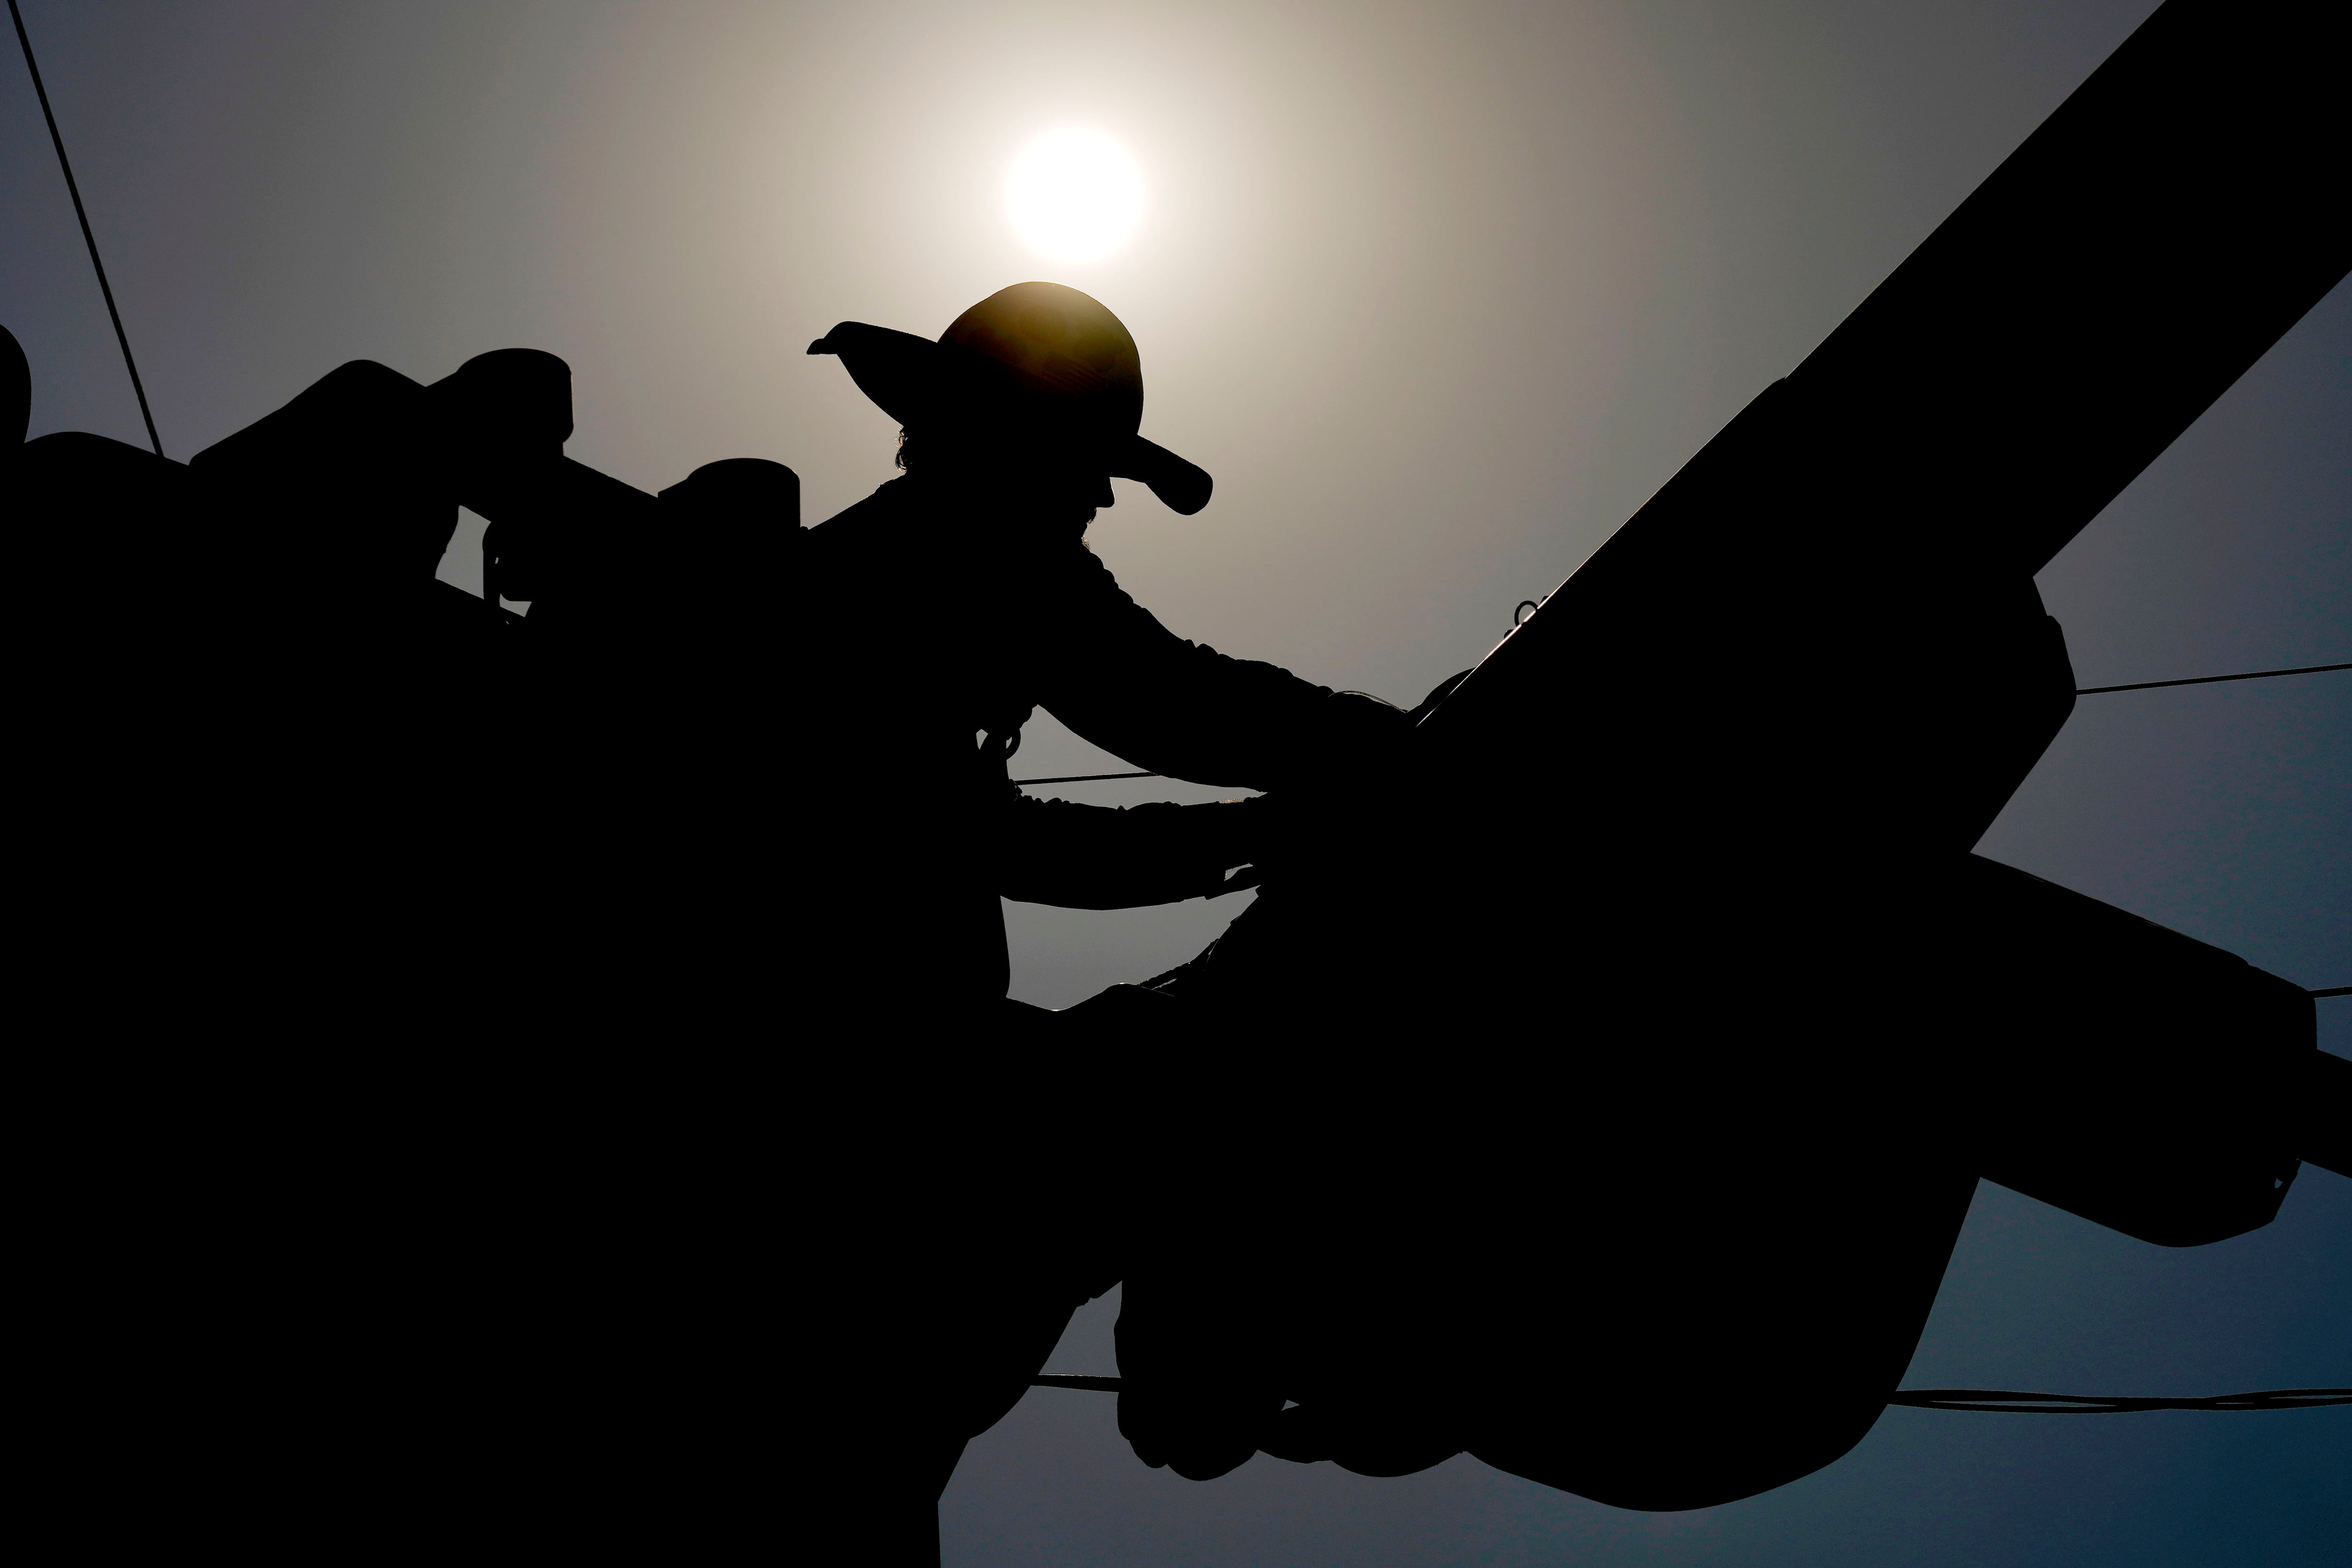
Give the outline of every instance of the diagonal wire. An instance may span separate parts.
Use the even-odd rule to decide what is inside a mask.
[[[1945,1389],[1903,1390],[1891,1396],[1888,1404],[1914,1408],[2021,1414],[2063,1415],[2126,1414],[2157,1411],[2257,1411],[2352,1405],[2352,1388],[2310,1388],[2277,1390],[2186,1398],[2069,1395],[2021,1391]]]
[[[1010,781],[1016,786],[1024,786],[1059,784],[1158,777],[1162,775],[1148,772],[1132,772],[1024,779]]]
[[[2080,696],[2237,681],[2352,669],[2351,662],[2127,684],[2077,689],[2075,695]],[[1158,777],[1162,775],[1148,772],[1132,772],[1021,779],[1010,781],[1017,787],[1050,784]],[[2315,994],[2337,994],[2341,992],[2315,993]]]
[[[163,454],[150,406],[78,187],[16,0],[8,0],[11,15],[106,305],[124,358],[153,451],[161,458]]]
[[[1119,1377],[1040,1373],[1029,1380],[1032,1387],[1049,1387],[1099,1392],[1119,1392],[1123,1382]]]
[[[2077,689],[2076,696],[2236,681],[2278,677],[2352,669],[2352,663],[2336,663],[2226,675],[2136,683]]]

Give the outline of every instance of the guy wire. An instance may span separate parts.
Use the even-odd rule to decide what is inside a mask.
[[[150,406],[78,187],[16,0],[8,0],[11,15],[88,249],[134,390],[153,452],[159,458],[164,457]]]

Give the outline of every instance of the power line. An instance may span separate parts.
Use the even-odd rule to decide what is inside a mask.
[[[1131,772],[1025,779],[1011,781],[1015,786],[1024,786],[1072,783],[1160,777],[1159,773],[1147,772]]]
[[[1914,1408],[2021,1414],[2063,1415],[2126,1414],[2157,1411],[2251,1411],[2322,1407],[2352,1404],[2352,1388],[2277,1390],[2189,1398],[2147,1398],[2123,1396],[2084,1396],[2014,1391],[1948,1389],[1899,1391],[1887,1403]]]
[[[2207,677],[2137,683],[2077,689],[2076,696],[2235,681],[2278,677],[2352,669],[2352,663],[2336,663],[2325,665]]]
[[[2125,1396],[2086,1396],[2008,1390],[1932,1389],[1897,1391],[1886,1403],[1912,1408],[2023,1414],[2061,1415],[2125,1414],[2160,1411],[2250,1411],[2308,1408],[2352,1405],[2352,1388],[2311,1388],[2265,1391],[2188,1398],[2160,1398]],[[1040,1373],[1030,1379],[1030,1386],[1118,1393],[1124,1388],[1121,1377]]]
[[[2215,676],[2137,683],[2076,689],[2077,696],[2236,681],[2352,669],[2352,662]],[[1164,776],[1150,771],[1034,778],[1010,781],[1017,787],[1073,783],[1140,779]],[[2314,994],[2331,995],[2344,993],[2332,991]]]
[[[149,404],[100,254],[35,57],[16,0],[8,0],[16,32],[102,293],[155,455],[162,458],[163,453]]]

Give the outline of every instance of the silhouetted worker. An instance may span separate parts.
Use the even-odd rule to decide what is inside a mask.
[[[829,892],[878,922],[865,929],[829,912],[837,977],[885,985],[894,1014],[995,1005],[1007,982],[996,872],[974,858],[1028,828],[982,824],[1008,811],[1041,816],[1057,808],[1008,792],[1003,762],[1038,705],[1104,749],[1171,777],[1265,790],[1308,785],[1355,773],[1402,738],[1404,717],[1385,705],[1179,639],[1126,595],[1084,539],[1097,509],[1113,504],[1112,476],[1140,479],[1174,510],[1190,515],[1208,502],[1210,476],[1137,434],[1144,401],[1137,349],[1122,324],[1093,299],[1060,285],[1030,282],[1003,290],[960,316],[938,342],[858,323],[841,323],[810,352],[839,354],[859,386],[903,424],[902,478],[813,531],[802,553],[802,737],[880,764],[856,793],[824,789],[825,816],[874,824],[842,862],[857,873]],[[1169,826],[1124,836],[1131,853],[1193,840],[1204,864],[1247,861],[1244,814],[1205,806],[1165,815]]]
[[[823,1258],[862,1285],[831,1310],[828,1355],[869,1379],[883,1366],[905,1386],[842,1384],[807,1458],[835,1498],[864,1494],[907,1531],[884,1562],[932,1552],[931,1504],[966,1441],[1010,1408],[1077,1304],[1119,1277],[1107,1215],[1071,1180],[1064,1149],[1007,1121],[1051,1089],[1049,1042],[1068,1025],[1011,1004],[999,894],[1098,907],[1193,895],[1256,855],[1255,806],[1145,807],[1128,812],[1024,799],[1007,782],[1006,760],[1035,707],[1137,766],[1218,786],[1308,791],[1375,773],[1409,729],[1398,710],[1178,638],[1123,592],[1084,540],[1116,477],[1139,479],[1177,512],[1196,513],[1210,498],[1209,475],[1139,435],[1144,395],[1134,340],[1108,309],[1076,289],[1033,281],[999,291],[959,317],[938,341],[845,321],[809,351],[839,355],[861,389],[902,424],[901,477],[809,533],[794,567],[799,658],[791,725],[807,779],[796,792],[798,907],[788,984],[791,1016],[831,1020],[803,1059],[839,1058],[842,1114],[816,1131],[857,1175],[808,1207]],[[860,777],[849,787],[826,775],[853,757]]]

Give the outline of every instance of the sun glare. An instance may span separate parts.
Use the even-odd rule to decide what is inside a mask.
[[[1067,262],[1093,260],[1109,253],[1129,236],[1140,215],[1143,196],[1140,174],[1131,157],[1107,137],[1090,131],[1072,129],[1055,132],[1029,145],[1015,161],[1007,183],[1008,209],[1014,226],[1026,242],[1050,259]]]

